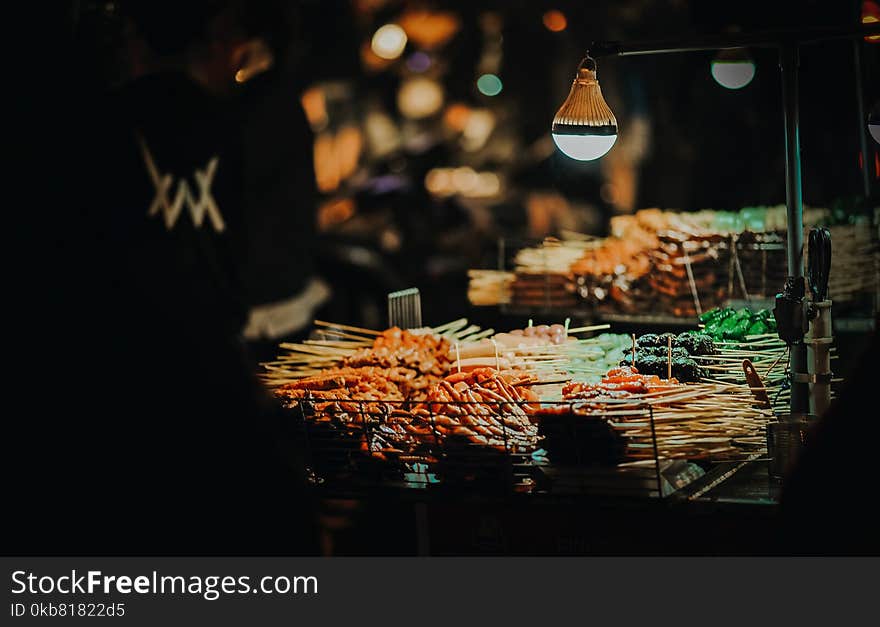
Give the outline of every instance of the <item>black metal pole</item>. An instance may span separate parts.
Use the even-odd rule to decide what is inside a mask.
[[[727,33],[714,35],[696,36],[682,39],[638,42],[603,41],[593,41],[587,55],[595,58],[609,56],[630,56],[728,49],[748,47],[776,47],[786,42],[805,44],[842,39],[860,39],[866,35],[880,34],[880,23],[875,23],[843,28],[822,28],[768,31],[748,33]]]
[[[872,191],[871,174],[872,165],[869,161],[869,155],[867,135],[867,124],[864,101],[863,80],[861,39],[855,39],[852,43],[853,48],[857,110],[858,120],[858,133],[861,155],[861,168],[864,199],[870,199]]]
[[[780,64],[782,80],[783,106],[785,125],[785,159],[786,181],[788,283],[793,286],[796,295],[804,297],[803,221],[800,150],[799,139],[798,66],[798,47],[796,43],[786,43],[780,47]],[[792,414],[807,413],[809,408],[809,385],[801,379],[807,374],[807,363],[806,346],[801,339],[791,345],[789,368],[792,384],[790,409]]]

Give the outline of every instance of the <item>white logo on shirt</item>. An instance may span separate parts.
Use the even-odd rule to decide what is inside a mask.
[[[139,137],[144,162],[155,189],[155,196],[148,210],[148,216],[154,216],[162,212],[166,229],[171,230],[175,225],[184,205],[186,205],[195,226],[200,228],[207,214],[215,231],[224,232],[225,224],[219,209],[211,193],[211,186],[219,161],[218,157],[214,155],[203,170],[197,168],[193,174],[199,190],[199,199],[195,199],[190,187],[184,177],[179,180],[173,201],[169,201],[168,194],[175,180],[171,174],[161,175],[143,138]]]

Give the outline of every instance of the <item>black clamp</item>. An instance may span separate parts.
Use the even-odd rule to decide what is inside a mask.
[[[803,277],[787,277],[783,292],[776,295],[775,304],[773,311],[779,337],[788,344],[797,344],[802,342],[809,328],[809,321],[805,305],[805,297],[806,289]]]

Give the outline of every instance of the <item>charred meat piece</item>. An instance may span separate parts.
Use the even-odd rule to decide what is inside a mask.
[[[681,349],[673,349],[672,370],[672,377],[681,382],[697,382],[707,375],[703,369]],[[640,350],[636,354],[635,368],[641,373],[655,375],[662,378],[666,378],[669,369],[668,358],[664,348],[661,354],[649,354]],[[627,354],[620,363],[621,366],[631,366],[632,358],[631,354]]]
[[[682,333],[675,338],[673,342],[673,346],[682,348],[690,355],[713,355],[717,352],[713,341],[711,337],[705,334],[691,333]]]
[[[674,346],[675,334],[671,333],[663,333],[661,334],[646,334],[638,338],[636,342],[637,347],[668,347],[670,337],[672,340]]]

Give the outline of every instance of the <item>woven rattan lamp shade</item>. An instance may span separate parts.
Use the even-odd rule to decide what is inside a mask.
[[[597,78],[594,60],[587,58],[581,63],[568,96],[556,114],[551,127],[552,136],[558,148],[565,154],[574,159],[583,161],[597,159],[608,152],[616,140],[618,130],[616,118],[604,99]]]

